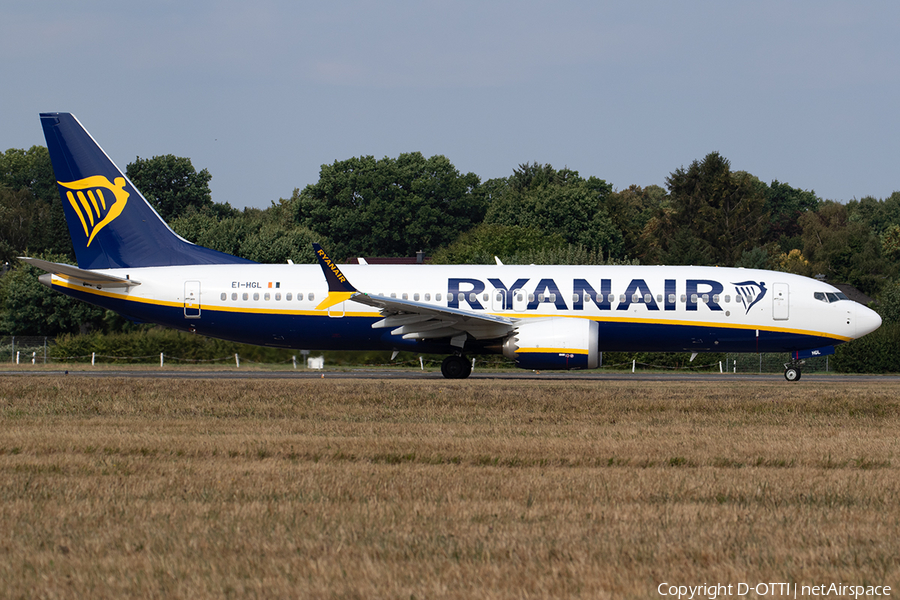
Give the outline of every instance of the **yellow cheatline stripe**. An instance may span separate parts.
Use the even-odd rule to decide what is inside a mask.
[[[589,354],[589,350],[585,349],[563,348],[519,348],[515,351],[518,353],[536,353],[569,354],[576,354],[585,355]]]
[[[590,319],[597,322],[618,323],[652,324],[657,325],[677,325],[695,327],[711,327],[725,329],[757,330],[769,332],[777,332],[825,337],[846,342],[854,340],[854,338],[831,333],[812,330],[759,325],[703,321],[699,322],[695,321],[656,319],[644,319],[629,317],[607,316],[565,315],[533,315],[501,313],[501,316],[529,319],[554,317]]]
[[[817,336],[848,342],[855,338],[825,332],[779,327],[742,324],[653,319],[639,319],[623,317],[595,317],[567,315],[563,317],[588,319],[600,322],[610,322],[663,325],[679,325],[697,327],[709,327],[729,329],[755,330]],[[184,303],[142,298],[90,288],[68,282],[59,274],[53,276],[63,280],[54,284],[64,287],[91,294],[145,304],[172,307],[182,307]],[[201,308],[205,310],[238,313],[269,314],[316,315],[320,316],[324,314],[321,310],[314,311],[306,310],[276,309],[237,307],[208,304],[202,304]],[[525,319],[545,319],[562,315],[530,315],[503,313],[489,313],[502,316]],[[351,312],[344,312],[345,317],[380,317],[379,311]]]
[[[183,302],[175,302],[143,298],[82,286],[77,279],[70,280],[61,274],[53,274],[62,281],[54,281],[54,285],[79,291],[83,293],[147,305],[180,308],[184,306]],[[326,316],[327,312],[320,310],[277,309],[225,306],[203,303],[201,298],[200,309],[206,311],[252,314],[269,314],[307,316]],[[379,311],[354,312],[346,311],[344,317],[380,317]]]

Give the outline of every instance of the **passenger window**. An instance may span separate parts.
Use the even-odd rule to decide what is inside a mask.
[[[632,303],[637,303],[641,301],[640,296],[637,294],[633,294],[632,297]]]
[[[611,304],[612,303],[615,301],[615,295],[610,293],[607,297],[607,302]]]
[[[259,293],[254,293],[253,295],[253,299],[254,301],[258,301],[259,299]]]
[[[402,299],[404,300],[408,300],[408,295],[407,293],[403,293],[402,295]]]
[[[227,295],[226,293],[222,293],[220,297],[221,300],[224,301],[227,299]]]
[[[694,304],[696,304],[698,300],[698,295],[696,294],[692,294],[691,297],[691,302]]]
[[[270,301],[270,295],[269,293],[265,293],[264,296],[264,300],[266,301]]]
[[[713,302],[715,303],[719,303],[720,298],[718,294],[717,294],[713,296]]]
[[[730,303],[730,295],[725,294],[724,299],[725,303]]]
[[[702,298],[703,303],[709,303],[709,296],[708,294],[704,294],[703,293]]]
[[[687,302],[686,301],[686,295],[682,294],[680,298],[680,302],[683,303]]]
[[[556,301],[556,294],[552,294],[552,292],[549,296],[549,301],[553,303],[557,302]]]
[[[650,294],[645,294],[644,297],[644,302],[648,304],[652,302],[652,295]]]
[[[304,294],[302,293],[298,293],[297,296],[297,300],[299,301],[303,301],[304,297]]]
[[[424,296],[424,300],[426,301],[430,301],[431,297],[430,298],[430,293],[426,293]]]
[[[437,293],[435,296],[435,300],[437,301],[441,301],[442,295],[441,293]]]
[[[530,303],[534,302],[534,294],[529,294],[528,297],[528,302]]]
[[[544,294],[539,294],[538,297],[538,302],[544,302]]]
[[[390,297],[396,299],[397,297],[396,293],[394,292],[393,291],[390,295]]]
[[[308,296],[308,300],[312,302],[313,300],[314,302],[315,297],[314,293],[309,293]]]
[[[625,295],[623,294],[621,295],[620,296],[619,301],[620,303],[624,303],[626,299]]]
[[[287,293],[285,297],[286,301],[291,301],[292,299],[292,293]]]
[[[657,302],[660,303],[663,301],[663,296],[660,294],[658,294],[657,297]]]
[[[232,293],[231,299],[234,301],[236,301],[238,298],[238,294],[236,293]]]
[[[246,292],[242,294],[242,298],[244,301],[248,300],[248,292],[247,294]]]
[[[676,295],[674,294],[669,294],[668,297],[668,301],[670,304],[674,304],[676,301]]]
[[[419,293],[414,293],[413,299],[414,301],[418,301],[420,298],[420,297]]]
[[[276,293],[275,295],[275,299],[276,301],[280,301],[281,299],[281,295],[280,293]]]

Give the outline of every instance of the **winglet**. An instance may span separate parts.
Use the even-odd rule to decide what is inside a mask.
[[[357,291],[349,282],[337,266],[326,253],[318,243],[312,243],[314,252],[319,263],[322,269],[328,284],[328,296],[315,308],[318,310],[324,310],[351,298]]]

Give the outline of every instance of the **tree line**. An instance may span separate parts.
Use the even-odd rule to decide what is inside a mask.
[[[461,173],[446,157],[412,152],[393,158],[355,157],[321,166],[319,180],[264,208],[239,210],[212,200],[207,169],[196,170],[189,159],[170,155],[136,159],[126,167],[128,177],[177,233],[195,243],[263,263],[315,262],[310,243],[318,240],[338,259],[372,256],[410,256],[422,250],[437,263],[494,263],[494,255],[509,263],[721,265],[780,270],[850,284],[887,305],[896,297],[900,262],[900,191],[880,200],[869,196],[844,203],[820,198],[814,193],[777,181],[766,183],[748,172],[737,170],[717,151],[670,172],[664,186],[631,186],[618,190],[601,178],[540,163],[519,164],[508,177],[483,180],[475,173]],[[11,149],[0,155],[0,259],[5,273],[0,282],[0,335],[56,335],[67,332],[126,331],[132,326],[119,317],[40,287],[34,269],[17,264],[16,256],[35,256],[58,262],[74,263],[74,254],[46,147]]]

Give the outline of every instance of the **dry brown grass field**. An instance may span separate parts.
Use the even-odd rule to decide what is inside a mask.
[[[196,380],[0,376],[0,598],[652,598],[663,581],[673,585],[755,582],[833,583],[900,586],[900,384],[888,382],[830,382],[826,376],[791,384],[776,380],[654,383],[618,381]]]

